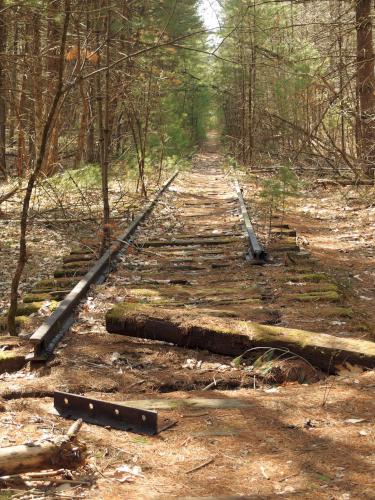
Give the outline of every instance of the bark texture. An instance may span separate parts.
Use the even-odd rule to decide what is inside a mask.
[[[6,31],[5,16],[3,11],[4,7],[4,1],[0,0],[0,176],[7,176],[5,149],[6,145],[6,112],[5,67],[5,63],[6,35]]]
[[[375,85],[374,62],[374,56],[372,28],[372,0],[357,0],[356,9],[357,51],[357,87],[358,103],[359,107],[357,120],[358,154],[364,165],[364,171],[366,175],[373,176],[375,168]]]

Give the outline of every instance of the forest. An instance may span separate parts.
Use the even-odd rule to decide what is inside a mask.
[[[181,499],[228,499],[315,498],[343,500],[373,498],[375,350],[375,2],[365,0],[0,0],[0,499],[78,498]]]

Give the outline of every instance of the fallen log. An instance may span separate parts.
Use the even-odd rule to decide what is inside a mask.
[[[19,190],[19,186],[17,186],[15,187],[7,193],[3,194],[5,195],[0,196],[0,204],[9,199]]]
[[[80,451],[75,442],[75,439],[82,425],[82,420],[78,420],[72,424],[65,435],[57,436],[52,439],[44,440],[40,442],[37,441],[22,445],[0,448],[0,476],[14,474],[22,472],[28,472],[45,469],[49,469],[56,466],[71,466],[80,462],[81,458]]]
[[[259,347],[280,348],[287,349],[327,372],[334,373],[336,364],[347,362],[370,368],[375,368],[375,343],[368,341],[350,338],[340,338],[326,334],[236,320],[204,315],[197,317],[197,312],[191,312],[185,309],[168,310],[155,308],[147,305],[135,303],[122,303],[111,309],[106,315],[106,327],[108,332],[130,336],[169,342],[184,347],[205,349],[217,354],[232,356],[239,356],[249,349]]]

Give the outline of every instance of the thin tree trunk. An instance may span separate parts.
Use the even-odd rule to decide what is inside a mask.
[[[9,129],[8,134],[9,142],[13,144],[16,140],[15,136],[15,132],[17,121],[18,120],[16,111],[17,107],[17,99],[15,90],[17,89],[17,65],[12,63],[10,70],[11,101],[11,107],[14,111],[10,113],[9,120]],[[19,36],[19,30],[18,21],[16,17],[13,23],[13,34],[12,53],[14,58],[16,58],[18,54]]]
[[[24,166],[25,166],[26,155],[25,152],[25,132],[26,122],[25,118],[26,96],[26,87],[27,79],[25,73],[22,78],[22,81],[19,99],[18,110],[17,114],[18,116],[18,142],[17,165],[17,171],[18,177],[23,177],[25,170]],[[24,51],[27,52],[26,46]]]
[[[108,68],[110,57],[109,37],[110,35],[110,10],[107,2],[107,12],[105,20],[106,26],[106,60],[107,68],[105,71],[105,94],[103,99],[103,92],[101,80],[101,73],[97,73],[96,80],[97,113],[98,125],[101,175],[102,191],[103,215],[102,234],[101,249],[100,251],[102,255],[110,244],[110,231],[109,220],[110,212],[108,190],[109,151],[109,141],[110,137],[109,122],[110,80],[110,73]],[[98,26],[97,31],[97,46],[99,43],[99,38],[100,26],[102,18],[100,11],[100,1],[98,5],[99,12],[97,22]],[[104,113],[103,110],[103,101],[104,99]]]
[[[7,177],[7,171],[5,151],[6,147],[6,100],[5,77],[5,62],[6,40],[7,35],[6,30],[6,24],[4,8],[4,1],[0,0],[0,174],[5,177]]]
[[[110,132],[110,72],[109,68],[110,60],[110,36],[111,14],[108,0],[107,1],[106,30],[106,60],[107,68],[105,74],[105,98],[104,121],[104,141],[102,169],[101,168],[102,178],[103,217],[103,235],[101,247],[102,253],[110,247],[110,223],[109,225],[110,212],[108,186],[109,164]]]
[[[20,234],[18,258],[15,271],[12,279],[10,297],[10,305],[8,315],[8,330],[10,335],[16,335],[16,326],[15,319],[17,311],[18,299],[18,288],[27,259],[27,243],[26,239],[27,235],[29,209],[32,192],[45,160],[50,133],[62,94],[63,86],[64,60],[67,34],[70,18],[70,0],[65,0],[65,15],[61,38],[59,57],[59,62],[58,79],[54,95],[49,112],[44,125],[39,150],[34,169],[31,174],[28,181],[22,208],[20,227]]]
[[[48,90],[49,94],[53,97],[58,78],[59,66],[58,44],[59,34],[59,26],[57,19],[60,12],[60,0],[49,0],[48,5],[48,29],[47,38],[49,50],[49,55],[47,59],[47,72],[49,81]],[[51,136],[47,146],[47,153],[45,160],[44,172],[48,175],[53,174],[56,165],[58,153],[58,148],[59,128],[60,124],[58,118],[58,106],[57,108],[57,112],[51,124]]]
[[[356,7],[357,50],[357,88],[359,104],[358,126],[359,138],[358,150],[360,158],[363,163],[363,170],[366,175],[372,176],[374,172],[375,164],[375,91],[374,56],[372,33],[372,22],[371,18],[372,4],[372,0],[357,0]]]
[[[40,55],[41,45],[41,26],[40,13],[36,11],[33,16],[33,38],[32,47],[33,65],[32,69],[33,83],[33,104],[31,107],[33,118],[34,142],[33,154],[34,160],[40,146],[43,122],[43,105],[42,96],[43,88],[42,75],[43,75]]]

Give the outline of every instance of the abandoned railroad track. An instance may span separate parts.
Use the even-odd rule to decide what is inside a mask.
[[[321,405],[327,372],[336,372],[338,365],[374,367],[375,352],[371,341],[349,339],[340,334],[339,325],[343,317],[350,329],[351,314],[343,292],[325,269],[297,244],[297,232],[276,216],[273,221],[271,239],[257,238],[246,205],[251,207],[251,194],[222,169],[222,157],[208,152],[198,155],[191,170],[170,178],[158,195],[122,234],[118,233],[111,252],[96,261],[97,241],[89,240],[72,249],[52,278],[39,283],[24,299],[21,309],[32,303],[34,313],[46,302],[56,301],[56,311],[42,323],[30,338],[1,337],[4,355],[0,380],[0,395],[19,425],[34,426],[26,420],[31,411],[43,422],[53,420],[59,428],[65,420],[54,412],[52,398],[57,397],[60,416],[87,416],[86,421],[110,425],[111,429],[100,427],[83,429],[82,434],[95,458],[95,466],[103,469],[121,461],[130,453],[137,457],[145,474],[142,485],[126,484],[128,498],[148,498],[150,492],[174,495],[205,492],[205,471],[198,472],[201,463],[210,468],[215,484],[209,491],[215,494],[251,490],[250,473],[268,477],[274,467],[283,467],[284,477],[294,477],[294,463],[302,450],[318,443],[320,451],[310,458],[316,470],[324,456],[325,463],[339,463],[324,436],[313,438],[301,431],[313,409],[314,419],[322,419],[325,411]],[[129,428],[109,424],[114,418],[123,419],[121,402],[135,414],[133,428],[142,431],[144,418],[149,426],[156,410],[169,419],[168,429],[153,441],[140,441],[122,430]],[[198,482],[192,486],[186,475],[173,490],[169,483],[171,475],[181,472],[181,468],[195,473]],[[235,481],[228,481],[233,457],[240,465]],[[293,391],[285,402],[279,392],[285,383],[292,383],[283,391]],[[109,415],[109,420],[96,415],[96,402]],[[106,483],[105,474],[96,482],[100,492]],[[264,485],[263,492],[275,492],[275,486]],[[343,442],[338,448],[339,455],[348,452]],[[63,407],[69,403],[77,405],[74,411]],[[334,395],[339,405],[342,395],[339,390]],[[353,409],[349,402],[345,410],[349,417]],[[28,360],[32,361],[32,371],[24,367]],[[175,460],[177,449],[184,464]],[[316,320],[311,331],[304,326]],[[115,485],[121,495],[124,485]],[[296,429],[293,439],[287,434]],[[22,386],[16,382],[22,376]]]
[[[283,312],[302,306],[301,317],[313,316],[319,307],[319,318],[332,320],[350,315],[338,288],[325,272],[316,272],[316,264],[306,251],[301,251],[296,241],[297,232],[275,216],[272,225],[272,239],[268,246],[270,259],[255,233],[238,180],[222,171],[219,156],[211,153],[206,156],[207,163],[201,158],[198,168],[176,180],[177,173],[173,174],[146,207],[122,233],[119,229],[112,235],[115,241],[107,252],[98,259],[99,243],[97,238],[84,241],[63,258],[62,266],[54,271],[53,278],[37,282],[19,306],[17,320],[20,328],[31,320],[31,325],[35,324],[35,313],[41,310],[53,311],[21,347],[12,339],[4,340],[9,354],[3,357],[2,372],[21,369],[27,361],[36,362],[48,359],[66,331],[73,323],[77,306],[93,285],[102,283],[121,261],[120,269],[128,274],[121,282],[126,291],[125,301],[107,314],[107,331],[173,342],[183,346],[192,345],[199,348],[207,348],[219,354],[238,355],[250,348],[262,347],[269,344],[269,336],[283,334],[285,338],[274,339],[271,347],[290,350],[327,371],[332,371],[338,362],[348,361],[371,365],[372,352],[365,353],[372,346],[364,344],[352,345],[344,339],[325,339],[304,331],[282,331],[271,327],[257,332],[258,341],[251,332],[250,338],[234,347],[228,344],[226,336],[222,347],[217,332],[199,332],[197,341],[180,333],[187,326],[178,325],[181,315],[199,322],[199,317],[222,318],[216,328],[241,329],[240,324],[224,324],[227,320],[252,322],[261,325],[286,325]],[[155,315],[157,310],[159,317],[154,320],[175,323],[176,335],[168,336],[162,330],[160,338],[152,321],[141,333],[133,321],[138,313]],[[147,218],[158,202],[163,207],[163,197],[168,189],[168,217],[157,224],[147,222]],[[281,294],[275,286],[281,286],[274,278],[281,265],[283,282]],[[26,356],[28,341],[34,346],[34,353]],[[167,316],[163,319],[163,311],[167,311]],[[2,320],[5,328],[6,316]],[[269,266],[259,267],[267,262]]]

